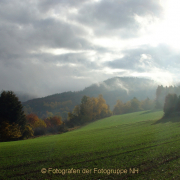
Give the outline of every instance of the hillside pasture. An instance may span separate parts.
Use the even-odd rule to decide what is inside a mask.
[[[149,111],[139,112],[115,116],[99,120],[76,130],[62,134],[45,136],[26,140],[10,142],[4,142],[0,143],[0,179],[54,179],[139,179],[180,179],[179,167],[180,165],[180,122],[167,120],[163,123],[158,121],[162,116],[163,112],[159,111],[153,112]],[[42,174],[41,170],[42,168],[46,168],[47,172]]]

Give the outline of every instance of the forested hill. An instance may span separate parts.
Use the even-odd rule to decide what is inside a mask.
[[[32,113],[30,112],[36,113],[39,117],[43,117],[48,115],[47,112],[50,115],[60,113],[62,117],[66,117],[67,113],[68,112],[73,110],[74,106],[80,103],[81,99],[84,95],[92,97],[96,97],[100,94],[102,94],[107,103],[110,107],[111,111],[112,110],[114,105],[115,105],[117,100],[119,99],[124,102],[128,101],[134,97],[139,98],[137,99],[142,100],[148,97],[151,99],[155,99],[156,91],[158,84],[155,82],[151,80],[142,78],[124,77],[116,77],[107,80],[103,82],[97,83],[90,86],[81,91],[75,92],[67,92],[56,94],[41,98],[38,98],[24,102],[23,103],[24,109],[26,113]]]

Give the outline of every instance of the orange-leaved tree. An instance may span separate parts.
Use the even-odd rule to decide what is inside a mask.
[[[0,141],[6,141],[15,140],[21,137],[22,135],[20,128],[21,127],[17,124],[13,123],[11,124],[7,121],[3,120],[0,127]]]
[[[45,119],[44,122],[46,123],[47,127],[51,127],[58,126],[62,124],[63,124],[61,116],[53,116],[55,117],[50,117]]]
[[[34,129],[38,127],[44,127],[45,128],[47,126],[45,122],[42,120],[38,118],[38,116],[32,113],[28,115],[26,115],[27,124],[28,124]]]

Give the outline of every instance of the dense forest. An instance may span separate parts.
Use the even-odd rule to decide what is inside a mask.
[[[139,100],[143,100],[147,98],[151,99],[155,99],[155,94],[157,87],[157,83],[151,80],[142,78],[122,77],[114,77],[116,78],[109,79],[103,82],[94,84],[88,87],[81,91],[75,92],[66,92],[58,94],[51,95],[46,97],[33,99],[26,102],[23,102],[24,110],[26,114],[33,113],[37,114],[41,118],[46,118],[52,115],[59,115],[56,113],[60,113],[64,121],[67,117],[69,111],[72,111],[75,106],[80,103],[83,96],[85,95],[91,97],[96,97],[100,94],[102,95],[112,112],[118,98],[124,103],[131,100],[135,97]]]
[[[155,98],[150,99],[149,97],[142,99],[146,94],[153,96],[154,95],[149,94],[149,90],[145,91],[148,87],[147,84],[152,83],[151,81],[143,79],[131,78],[124,78],[124,80],[128,80],[126,86],[121,82],[121,88],[117,89],[117,83],[117,79],[113,79],[103,82],[107,84],[93,85],[79,92],[68,92],[52,95],[44,98],[40,98],[28,101],[22,105],[17,96],[11,91],[2,91],[0,98],[0,141],[7,141],[23,139],[46,134],[59,133],[67,132],[71,128],[75,128],[96,120],[111,116],[112,115],[117,115],[134,112],[145,110],[159,109],[163,109],[165,118],[172,115],[180,115],[180,86],[168,86],[170,87],[157,86],[156,89],[150,88],[154,94]],[[116,99],[116,101],[111,109],[103,95],[104,91],[108,98],[112,97]],[[139,89],[133,91],[132,87],[130,87],[132,84],[136,85],[140,80],[141,84],[137,85]],[[81,95],[86,92],[92,95],[90,96],[86,95]],[[101,93],[96,96],[91,96],[96,93]],[[119,92],[120,97],[114,92]]]
[[[80,104],[75,106],[73,111],[68,113],[68,117],[63,123],[61,116],[52,114],[48,117],[40,119],[36,114],[32,113],[25,115],[23,109],[22,105],[17,96],[11,91],[2,91],[0,98],[0,141],[10,141],[14,140],[25,139],[35,136],[47,134],[58,133],[66,132],[68,128],[70,128],[88,123],[92,121],[113,115],[101,94],[97,98],[93,97],[91,98],[87,96],[83,96]]]
[[[164,117],[167,117],[171,115],[178,115],[179,117],[180,113],[180,95],[178,98],[177,94],[169,94],[165,97],[165,101],[163,109],[164,111]]]
[[[156,90],[156,108],[158,108],[162,109],[164,105],[165,101],[165,97],[169,94],[176,94],[178,97],[180,94],[180,86],[174,86],[164,87],[161,85],[162,86],[158,86]]]
[[[113,109],[113,115],[118,115],[128,113],[139,111],[145,110],[149,110],[154,108],[155,106],[155,101],[153,100],[148,99],[150,98],[146,98],[145,100],[139,101],[135,96],[134,98],[129,101],[128,101],[125,103],[124,104],[121,100],[117,100],[117,101]]]

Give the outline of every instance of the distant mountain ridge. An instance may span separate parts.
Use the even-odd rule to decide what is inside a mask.
[[[33,112],[37,114],[37,115],[41,117],[46,116],[47,112],[51,112],[55,115],[59,111],[63,117],[67,117],[67,112],[72,111],[75,105],[79,104],[81,101],[81,99],[84,95],[92,97],[96,97],[100,94],[102,94],[107,103],[110,107],[111,111],[112,110],[114,105],[115,105],[117,100],[119,99],[124,102],[128,101],[134,97],[139,98],[137,99],[142,100],[148,97],[148,98],[153,99],[155,98],[155,93],[158,85],[155,81],[148,79],[143,78],[123,77],[113,77],[115,78],[108,79],[102,82],[93,84],[90,86],[81,91],[75,92],[65,92],[48,96],[42,98],[38,98],[30,100],[23,102],[23,105],[26,113],[30,113]]]

